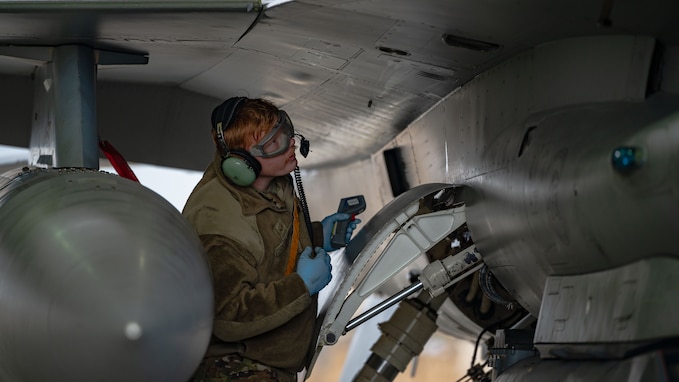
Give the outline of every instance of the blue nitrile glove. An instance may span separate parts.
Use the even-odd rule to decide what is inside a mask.
[[[296,271],[304,282],[311,296],[317,293],[327,285],[332,278],[331,271],[331,260],[329,255],[322,248],[318,247],[315,248],[316,257],[312,258],[311,256],[312,252],[312,247],[306,247],[300,256],[297,265]]]
[[[321,222],[323,229],[323,243],[325,251],[332,251],[337,250],[331,244],[331,238],[333,229],[335,222],[347,220],[351,219],[351,215],[345,213],[341,213],[337,212],[324,218]],[[356,227],[356,225],[362,221],[359,219],[355,219],[349,223],[346,233],[346,237],[345,242],[347,243],[350,241],[353,231]]]
[[[357,224],[361,223],[361,220],[356,218],[354,220],[350,222],[347,229],[346,240],[347,244],[349,242],[353,233],[357,226]]]

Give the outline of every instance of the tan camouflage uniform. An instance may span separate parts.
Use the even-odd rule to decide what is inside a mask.
[[[235,355],[211,358],[205,359],[190,382],[229,382],[236,381],[271,382],[292,382],[296,381],[296,375],[289,372],[281,371],[254,361]]]
[[[297,273],[284,274],[290,253],[293,221],[294,189],[291,175],[275,178],[265,193],[250,187],[235,186],[226,179],[221,171],[221,159],[217,155],[187,201],[183,214],[196,230],[205,248],[213,278],[215,294],[215,315],[212,340],[204,362],[195,374],[195,381],[212,382],[249,380],[270,381],[295,381],[296,373],[304,368],[308,349],[312,348],[317,306],[317,295],[310,296],[302,279]],[[300,234],[297,249],[298,254],[307,246],[313,246],[302,217],[299,228]],[[318,222],[314,222],[314,246],[322,246],[322,228]]]

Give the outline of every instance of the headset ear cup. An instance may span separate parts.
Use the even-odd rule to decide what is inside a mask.
[[[221,166],[223,174],[236,185],[243,186],[250,186],[258,176],[261,171],[261,164],[253,157],[249,153],[239,150],[234,150],[222,160]]]

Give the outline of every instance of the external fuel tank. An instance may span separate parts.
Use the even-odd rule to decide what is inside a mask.
[[[22,169],[0,178],[0,331],[0,381],[186,381],[202,358],[211,334],[213,306],[211,282],[203,249],[196,235],[174,207],[158,195],[135,182],[99,171],[83,169]]]

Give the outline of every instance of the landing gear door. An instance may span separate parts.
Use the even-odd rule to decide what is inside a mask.
[[[454,198],[459,192],[458,186],[437,183],[418,186],[400,195],[384,207],[357,233],[344,250],[333,263],[334,280],[330,285],[322,290],[319,296],[319,324],[316,348],[307,368],[309,374],[323,346],[335,344],[341,335],[346,333],[347,325],[365,299],[441,240],[465,223],[464,206]]]

